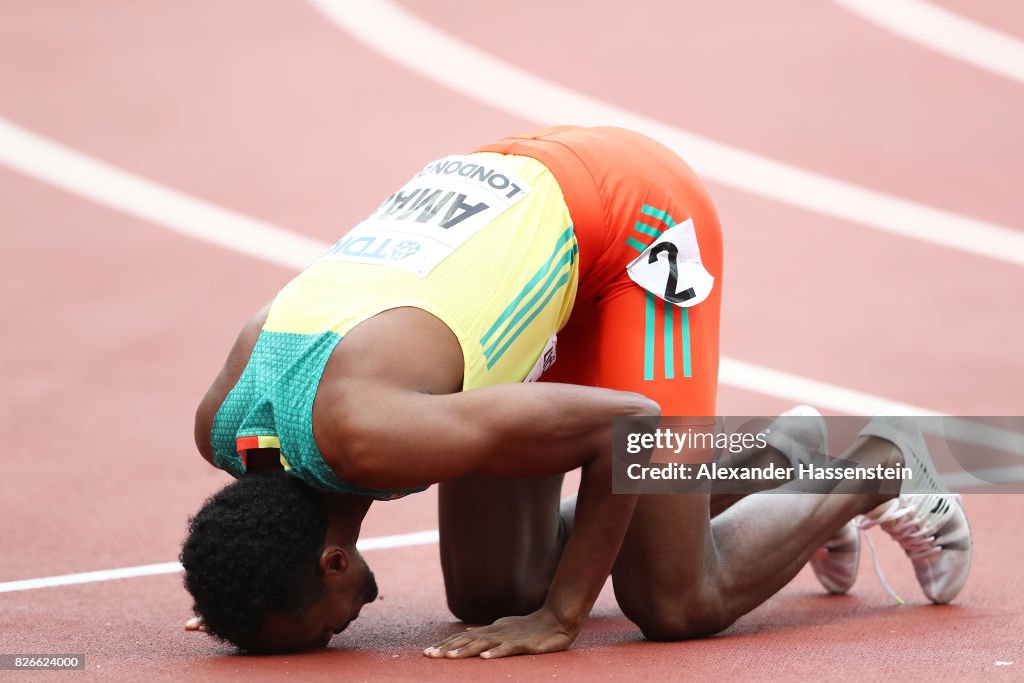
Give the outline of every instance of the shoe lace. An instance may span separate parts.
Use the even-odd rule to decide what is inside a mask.
[[[931,517],[942,516],[941,512],[933,512],[940,507],[933,504],[940,500],[940,496],[930,496],[928,501],[917,501],[907,495],[893,500],[887,509],[880,516],[873,518],[862,516],[855,523],[859,531],[868,542],[874,568],[878,580],[884,591],[899,605],[905,604],[905,600],[894,591],[886,579],[880,565],[874,543],[867,530],[874,526],[883,525],[886,532],[898,542],[912,561],[936,555],[943,551],[936,541],[936,537],[929,532],[935,527],[928,523]],[[942,507],[948,509],[948,504]]]
[[[905,604],[905,600],[894,591],[886,579],[879,563],[876,549],[871,536],[866,533],[866,529],[858,528],[858,532],[867,540],[872,558],[873,565],[877,578],[885,593],[899,605]]]

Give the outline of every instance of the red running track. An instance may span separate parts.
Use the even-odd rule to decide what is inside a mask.
[[[0,274],[4,288],[0,427],[5,435],[0,582],[174,560],[188,514],[227,479],[196,456],[191,441],[192,410],[242,322],[291,276],[291,271],[175,234],[0,166]],[[0,10],[0,117],[123,169],[208,201],[324,241],[336,238],[423,161],[535,125],[429,83],[369,50],[303,2],[42,2],[5,0]],[[825,1],[662,3],[593,3],[585,14],[576,5],[525,0],[516,6],[409,0],[405,7],[456,37],[566,87],[693,132],[820,173],[1020,231],[1024,98],[1020,85],[902,40]],[[207,638],[180,630],[190,606],[177,574],[0,594],[0,652],[86,652],[89,678],[155,679],[276,675],[356,679],[757,679],[1020,678],[1024,666],[1020,537],[1021,497],[967,496],[977,549],[971,581],[954,607],[925,607],[906,559],[881,537],[881,563],[909,606],[893,607],[874,582],[866,556],[852,596],[827,599],[806,573],[720,637],[682,644],[647,644],[604,594],[577,644],[568,653],[497,661],[430,661],[418,651],[455,627],[444,603],[435,545],[368,552],[385,596],[326,651],[278,658],[242,657]],[[727,234],[729,289],[723,324],[723,350],[729,357],[942,411],[970,414],[1021,414],[1024,408],[1019,309],[1024,280],[1017,266],[868,229],[711,184]],[[364,536],[402,533],[436,527],[432,492],[372,508]],[[1024,39],[1024,11],[1010,3],[941,0],[943,6]],[[725,386],[719,411],[736,414],[778,411],[788,401]],[[766,302],[766,288],[785,294]]]

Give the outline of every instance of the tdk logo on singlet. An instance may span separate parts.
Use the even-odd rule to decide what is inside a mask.
[[[396,245],[392,251],[391,256],[391,260],[402,260],[419,252],[422,246],[417,242],[407,240]]]
[[[400,261],[416,254],[421,250],[421,243],[410,240],[404,240],[389,249],[394,239],[387,237],[363,236],[348,236],[341,239],[324,254],[323,258],[332,257],[340,255],[365,259]]]

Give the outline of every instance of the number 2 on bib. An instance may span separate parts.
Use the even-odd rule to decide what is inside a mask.
[[[662,235],[627,266],[627,273],[632,280],[648,291],[669,302],[682,307],[693,307],[705,300],[712,290],[714,279],[702,264],[692,218],[665,231]]]

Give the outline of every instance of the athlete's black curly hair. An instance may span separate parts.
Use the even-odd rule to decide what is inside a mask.
[[[208,499],[194,517],[189,520],[188,535],[183,544],[180,559],[185,571],[183,583],[194,599],[193,610],[204,622],[208,633],[248,651],[254,649],[253,641],[265,617],[271,613],[299,615],[325,592],[318,564],[327,529],[327,510],[325,502],[312,488],[295,478],[280,473],[247,475],[227,486]]]

